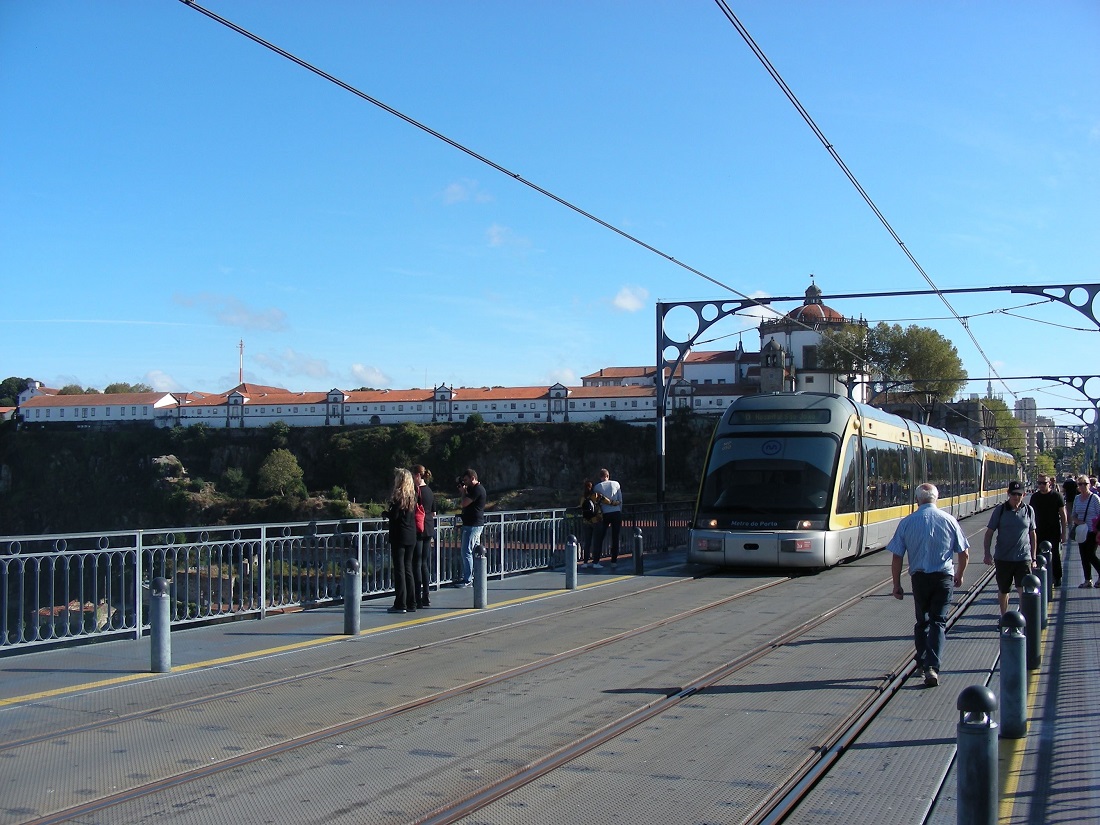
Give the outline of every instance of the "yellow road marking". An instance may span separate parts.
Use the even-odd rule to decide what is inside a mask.
[[[32,702],[64,695],[106,688],[139,680],[155,678],[254,659],[356,638],[340,634],[207,660],[172,667],[169,673],[141,672],[8,698],[0,698],[0,707]],[[474,612],[477,607],[452,610],[444,613],[396,622],[360,631],[359,636],[367,636],[394,629],[427,623]],[[543,592],[490,604],[489,608],[504,607],[569,592],[563,588]],[[578,590],[630,578],[629,575],[605,578],[578,586]]]

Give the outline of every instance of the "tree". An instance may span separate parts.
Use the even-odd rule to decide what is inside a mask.
[[[15,406],[18,400],[18,396],[28,385],[34,379],[14,377],[5,378],[0,384],[0,406]]]
[[[879,324],[869,329],[854,325],[846,325],[838,330],[825,332],[818,352],[819,362],[824,369],[837,374],[868,374],[881,380],[883,393],[898,391],[919,393],[941,402],[950,400],[966,382],[967,375],[954,345],[935,330],[914,325],[904,329],[899,325]]]
[[[116,382],[106,386],[103,391],[104,394],[145,393],[154,391],[152,387],[143,383],[131,384],[123,382]]]
[[[258,487],[261,494],[285,496],[289,494],[304,494],[303,472],[295,456],[287,449],[280,448],[272,451],[263,462],[258,473]]]
[[[1055,472],[1055,461],[1052,452],[1042,452],[1036,456],[1036,460],[1035,465],[1037,474],[1045,474],[1053,477]]]
[[[80,395],[85,394],[86,391],[78,384],[67,384],[58,390],[58,395]]]
[[[1022,462],[1025,457],[1025,436],[1018,420],[1014,417],[1004,401],[999,398],[983,398],[981,403],[994,413],[994,425],[992,429],[986,432],[986,443],[990,446],[1010,453],[1016,458],[1017,462]]]

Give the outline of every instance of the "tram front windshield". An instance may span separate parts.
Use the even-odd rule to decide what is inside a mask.
[[[738,513],[779,513],[786,512],[811,513],[826,512],[836,463],[838,444],[835,439],[824,436],[738,436],[718,438],[714,444],[701,493],[700,511]]]

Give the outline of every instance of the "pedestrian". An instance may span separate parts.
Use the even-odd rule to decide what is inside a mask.
[[[1072,503],[1076,497],[1078,492],[1076,475],[1072,474],[1066,474],[1062,484],[1063,492],[1063,496],[1067,509],[1067,521],[1069,517],[1069,510],[1072,506]]]
[[[1091,491],[1090,480],[1085,474],[1077,477],[1078,495],[1074,498],[1071,510],[1074,539],[1078,545],[1084,577],[1081,588],[1093,588],[1092,573],[1094,567],[1100,575],[1100,560],[1098,561],[1096,551],[1097,547],[1095,523],[1100,513],[1100,497]],[[1100,588],[1100,576],[1098,574],[1096,586]]]
[[[594,485],[594,491],[600,496],[602,515],[602,522],[603,530],[598,532],[596,550],[597,554],[595,567],[600,568],[599,561],[603,551],[603,536],[610,529],[610,542],[611,570],[615,570],[620,543],[620,537],[622,522],[622,493],[620,484],[610,478],[610,472],[606,469],[600,469],[599,474],[600,481]]]
[[[1036,518],[1034,510],[1023,501],[1024,492],[1022,482],[1010,481],[1007,488],[1008,498],[992,511],[984,536],[984,564],[995,566],[995,576],[998,587],[998,599],[1001,616],[1007,612],[1010,590],[1014,584],[1022,598],[1023,577],[1030,575],[1036,559],[1037,545]],[[996,535],[996,547],[991,549],[994,535]]]
[[[416,491],[411,473],[406,469],[398,467],[395,471],[394,484],[387,511],[395,597],[394,605],[388,609],[390,613],[416,612],[413,569],[414,549],[417,538],[416,511]]]
[[[585,479],[583,486],[582,495],[580,501],[581,523],[581,542],[583,550],[583,559],[582,568],[601,569],[603,565],[599,563],[600,555],[595,541],[598,526],[602,526],[603,519],[599,494],[594,491],[594,483],[589,479]]]
[[[487,498],[485,487],[479,482],[477,471],[468,468],[458,480],[459,486],[462,525],[461,532],[461,578],[453,582],[452,586],[461,588],[471,586],[473,574],[473,548],[479,544],[484,524],[484,514]]]
[[[1034,511],[1036,519],[1036,538],[1039,545],[1045,540],[1051,545],[1051,579],[1053,587],[1060,587],[1063,572],[1060,546],[1067,538],[1065,501],[1053,478],[1041,473],[1038,477],[1038,490],[1031,495],[1029,503]]]
[[[891,567],[894,597],[901,601],[904,597],[901,578],[903,556],[908,555],[916,622],[914,626],[915,658],[918,670],[922,671],[925,687],[938,686],[949,604],[955,588],[961,587],[968,560],[968,542],[956,518],[937,507],[939,491],[934,484],[922,483],[916,490],[917,510],[902,519],[887,547],[892,554]]]
[[[422,465],[416,464],[410,470],[417,495],[416,523],[417,527],[417,538],[413,556],[414,594],[417,607],[422,608],[430,607],[429,588],[431,577],[430,563],[432,556],[432,545],[435,533],[435,509],[434,494],[429,485],[433,474]]]

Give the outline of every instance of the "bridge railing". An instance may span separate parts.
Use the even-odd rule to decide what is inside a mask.
[[[241,617],[263,618],[269,614],[334,604],[343,600],[343,572],[349,557],[359,561],[366,599],[393,592],[393,573],[385,520],[365,519],[107,532],[0,537],[0,652],[107,638],[139,638],[147,631],[151,583],[161,577],[170,583],[172,625],[177,626]],[[487,512],[481,543],[486,550],[490,577],[501,577],[562,566],[569,534],[580,535],[578,511],[558,508],[527,511]],[[624,552],[630,553],[626,528],[642,527],[648,553],[684,544],[692,509],[688,503],[624,507]],[[438,517],[431,578],[434,586],[452,581],[461,575],[460,521],[455,515]]]

